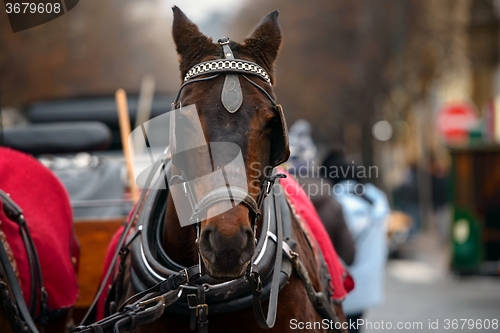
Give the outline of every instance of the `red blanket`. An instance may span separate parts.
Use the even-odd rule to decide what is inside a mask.
[[[332,287],[334,292],[332,298],[338,301],[342,301],[350,290],[354,289],[354,283],[352,278],[344,268],[339,259],[331,240],[312,203],[306,194],[295,179],[291,175],[280,169],[279,172],[287,174],[287,178],[280,179],[280,182],[283,187],[294,210],[299,216],[299,218],[316,240],[320,248],[325,260],[329,267],[331,278]]]
[[[72,228],[72,212],[68,196],[63,186],[50,170],[45,167],[37,160],[23,153],[6,148],[0,147],[0,188],[11,195],[11,197],[22,209],[40,259],[41,266],[44,283],[48,293],[48,305],[50,310],[72,307],[76,302],[79,293],[76,274],[76,263],[78,259],[78,245]],[[6,217],[0,209],[1,227],[14,254],[20,275],[21,286],[25,300],[29,302],[31,276],[24,244],[21,238],[18,225]]]

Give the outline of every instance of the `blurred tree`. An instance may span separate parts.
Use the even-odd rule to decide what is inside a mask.
[[[142,77],[149,73],[155,74],[157,81],[157,88],[161,91],[172,91],[179,83],[175,51],[170,38],[170,11],[162,6],[160,0],[145,0],[140,2],[131,0],[110,0],[106,1],[81,1],[75,9],[55,20],[28,30],[13,34],[5,14],[0,14],[0,91],[2,91],[4,105],[18,106],[30,101],[40,99],[67,97],[78,95],[109,94],[121,86],[130,92],[137,92]]]
[[[286,111],[289,123],[301,117],[309,120],[315,129],[313,139],[331,145],[345,145],[348,153],[361,154],[364,165],[374,165],[372,126],[376,120],[386,119],[390,121],[405,120],[413,105],[426,98],[434,81],[443,73],[455,70],[464,63],[465,38],[468,21],[465,15],[469,7],[469,0],[398,0],[356,0],[352,1],[332,0],[299,1],[279,0],[256,0],[248,4],[235,21],[234,26],[240,38],[248,34],[255,22],[268,11],[279,9],[284,41],[277,63],[277,94]]]
[[[254,23],[263,13],[261,5],[269,11],[276,8],[280,10],[280,22],[284,36],[284,41],[276,69],[277,82],[276,91],[286,110],[289,122],[302,118],[309,120],[315,128],[314,139],[331,145],[342,144],[346,141],[352,146],[353,141],[357,141],[351,149],[363,154],[365,164],[371,164],[371,126],[376,116],[374,105],[378,95],[386,93],[388,88],[387,65],[391,58],[391,37],[393,1],[340,1],[320,0],[309,2],[297,1],[274,0],[253,2],[242,13],[237,22]],[[250,23],[237,30],[246,34],[250,29]]]

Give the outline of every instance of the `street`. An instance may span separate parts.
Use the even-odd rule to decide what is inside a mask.
[[[386,273],[386,299],[383,304],[369,311],[364,319],[372,323],[372,327],[364,326],[367,328],[364,332],[368,333],[389,331],[416,332],[500,332],[500,278],[479,276],[465,277],[460,277],[449,274],[447,270],[447,249],[436,244],[437,240],[432,237],[427,236],[421,238],[414,244],[413,253],[410,258],[388,261]],[[380,324],[383,321],[387,323],[383,329]],[[402,329],[395,328],[399,322]]]

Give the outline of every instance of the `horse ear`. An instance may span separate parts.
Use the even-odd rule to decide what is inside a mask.
[[[191,66],[195,64],[195,61],[200,61],[202,57],[210,52],[214,52],[215,45],[210,38],[201,33],[197,26],[187,18],[187,16],[176,6],[172,7],[174,17],[173,21],[172,32],[173,38],[176,45],[176,49],[179,56],[181,75],[183,76]]]
[[[272,72],[273,64],[277,56],[282,39],[281,32],[278,22],[278,18],[279,12],[276,10],[264,17],[258,26],[253,32],[250,37],[244,40],[245,48],[255,57],[261,62],[268,71]]]

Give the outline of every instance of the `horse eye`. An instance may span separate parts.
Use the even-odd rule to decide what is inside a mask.
[[[266,130],[270,130],[276,126],[278,122],[278,117],[274,117],[270,119],[266,124],[265,128]]]

